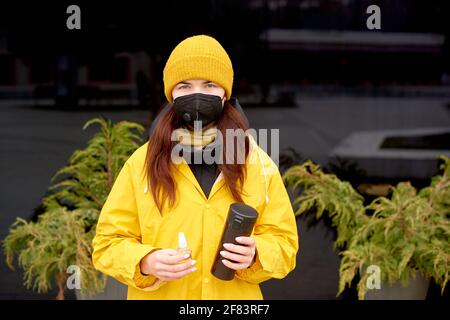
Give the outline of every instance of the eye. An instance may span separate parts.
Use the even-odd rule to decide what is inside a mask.
[[[217,86],[213,83],[209,83],[205,85],[209,88],[217,88]]]
[[[178,89],[187,89],[188,87],[188,85],[184,84],[179,86],[178,85]]]

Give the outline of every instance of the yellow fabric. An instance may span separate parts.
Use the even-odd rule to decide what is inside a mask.
[[[217,135],[218,131],[217,126],[213,126],[200,132],[200,130],[196,131],[185,129],[187,128],[180,128],[174,131],[176,141],[177,141],[184,145],[189,145],[198,148],[204,147],[214,141]]]
[[[197,79],[205,79],[216,83],[225,89],[227,100],[231,97],[234,73],[231,60],[225,50],[217,40],[209,36],[203,35],[196,35],[198,36],[189,37],[178,44],[171,53],[166,63],[163,73],[163,77],[165,96],[170,103],[173,103],[172,95],[172,91],[175,85],[184,80]]]
[[[120,172],[102,209],[93,242],[93,262],[96,269],[128,285],[128,299],[263,299],[259,284],[271,278],[282,278],[295,268],[298,248],[298,238],[296,222],[290,200],[277,167],[270,157],[260,147],[252,148],[246,164],[248,175],[243,187],[245,203],[253,207],[260,213],[252,235],[256,241],[257,254],[255,263],[248,269],[237,271],[234,279],[230,281],[223,281],[214,277],[210,271],[213,263],[230,204],[234,201],[220,173],[207,199],[186,162],[174,164],[173,173],[177,188],[177,200],[174,208],[170,209],[167,203],[160,214],[146,185],[143,167],[148,144],[142,146],[129,158]],[[197,262],[197,271],[176,281],[164,282],[151,275],[145,276],[140,273],[139,264],[143,257],[157,248],[177,248],[177,232],[184,232],[193,257]],[[270,201],[266,202],[265,184],[268,183],[268,193]],[[265,182],[262,166],[267,176]]]

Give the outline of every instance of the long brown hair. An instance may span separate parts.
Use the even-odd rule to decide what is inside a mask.
[[[172,208],[176,199],[175,188],[176,190],[176,183],[173,179],[171,153],[173,148],[177,142],[171,141],[171,136],[173,131],[183,125],[181,118],[177,115],[172,107],[160,118],[149,138],[145,164],[147,182],[150,187],[152,195],[158,208],[161,212],[165,201],[169,198],[169,204]],[[249,140],[246,135],[243,143],[239,143],[239,138],[235,137],[234,147],[242,150],[232,150],[233,160],[231,164],[224,161],[218,164],[218,168],[222,173],[226,184],[234,199],[239,202],[243,202],[242,197],[242,187],[246,177],[245,167],[245,163],[240,163],[236,160],[239,154],[243,155],[246,160],[249,152]],[[245,132],[248,128],[248,126],[240,113],[229,102],[225,102],[221,116],[217,121],[217,127],[222,135],[221,157],[225,160],[227,141],[226,129],[231,129],[236,130],[241,129]]]

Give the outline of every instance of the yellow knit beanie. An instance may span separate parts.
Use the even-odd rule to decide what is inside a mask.
[[[173,104],[172,91],[175,85],[182,81],[193,79],[204,79],[216,83],[225,89],[226,99],[230,99],[232,91],[233,77],[233,69],[231,61],[227,53],[218,41],[210,36],[202,35],[189,37],[178,44],[170,55],[166,63],[163,73],[164,89],[167,100]]]

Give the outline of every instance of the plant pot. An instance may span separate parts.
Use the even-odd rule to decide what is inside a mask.
[[[93,296],[89,297],[82,296],[80,290],[75,290],[75,293],[77,300],[127,300],[127,293],[128,287],[124,284],[111,277],[107,277],[106,284],[104,291]]]
[[[381,285],[381,289],[376,289],[368,290],[365,297],[365,300],[425,300],[427,293],[430,281],[430,279],[423,277],[420,273],[416,273],[415,279],[411,277],[406,287],[404,286],[398,281],[391,285],[383,283]]]

